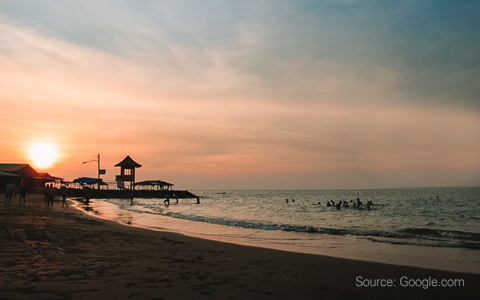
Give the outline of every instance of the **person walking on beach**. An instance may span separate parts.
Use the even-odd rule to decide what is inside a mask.
[[[47,185],[47,192],[46,190],[47,198],[47,207],[49,207],[53,208],[53,204],[55,195],[55,189],[52,184],[48,184],[50,185]]]
[[[23,204],[25,205],[26,196],[27,192],[27,186],[25,182],[22,182],[20,189],[20,206],[22,203],[22,198],[23,200]]]
[[[62,207],[64,207],[64,204],[68,209],[68,203],[66,202],[67,192],[68,191],[66,186],[64,184],[61,188],[62,202]]]
[[[11,203],[11,199],[15,188],[13,184],[12,183],[8,183],[6,186],[5,199],[5,204],[7,204],[7,199],[9,205]]]
[[[49,188],[49,184],[47,184],[44,189],[44,207],[48,207]]]

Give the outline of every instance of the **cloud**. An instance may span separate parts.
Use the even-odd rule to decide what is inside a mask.
[[[227,5],[205,4],[217,8],[216,17],[210,22],[211,12],[207,7],[189,6],[187,1],[181,6],[151,2],[144,4],[122,3],[115,7],[108,3],[82,2],[48,11],[42,10],[43,18],[22,13],[27,20],[0,17],[0,84],[7,87],[0,96],[1,124],[6,136],[0,144],[4,149],[19,150],[26,140],[47,139],[61,145],[63,155],[53,172],[70,175],[72,167],[68,158],[100,153],[109,177],[114,171],[113,166],[128,154],[144,165],[139,173],[140,179],[152,179],[165,174],[167,181],[186,180],[194,186],[202,187],[205,180],[223,183],[228,180],[247,187],[263,182],[267,187],[297,186],[314,188],[322,181],[336,187],[343,185],[342,178],[362,186],[392,185],[398,179],[397,186],[423,182],[433,184],[437,173],[456,174],[460,182],[471,182],[479,176],[480,123],[477,111],[467,96],[476,94],[475,87],[467,86],[476,76],[475,66],[452,68],[457,61],[468,62],[477,55],[463,46],[449,47],[469,53],[462,60],[445,54],[446,63],[454,72],[436,75],[439,80],[429,78],[445,67],[433,68],[437,63],[422,60],[430,53],[439,53],[439,45],[446,45],[448,38],[438,42],[426,39],[421,43],[411,45],[411,51],[394,50],[405,35],[391,27],[362,32],[373,27],[372,14],[381,17],[382,13],[358,14],[352,9],[344,15],[344,20],[351,17],[348,24],[333,20],[340,12],[327,5],[307,13],[301,11],[295,3],[275,8],[268,2]],[[449,80],[455,77],[465,88],[447,93],[431,92],[432,87],[443,83],[445,92],[453,83]],[[49,24],[46,17],[65,13],[78,18],[69,26],[57,18]],[[88,11],[95,11],[96,23],[82,26],[80,20],[88,23]],[[3,155],[23,159],[15,151],[3,150]],[[415,76],[428,79],[418,83]],[[408,43],[419,38],[408,37]],[[414,52],[420,53],[416,62]],[[75,36],[88,31],[86,36]]]

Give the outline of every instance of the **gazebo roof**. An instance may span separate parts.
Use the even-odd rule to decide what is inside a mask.
[[[88,184],[86,185],[94,184],[109,185],[102,180],[102,179],[86,177],[81,177],[74,180],[73,179],[73,183]]]
[[[121,161],[121,162],[115,165],[115,167],[119,167],[134,168],[138,168],[142,166],[136,162],[128,155]]]
[[[151,186],[173,186],[173,184],[159,180],[146,180],[148,181],[144,181],[138,182],[134,184],[135,186],[139,185],[146,186],[150,185]]]

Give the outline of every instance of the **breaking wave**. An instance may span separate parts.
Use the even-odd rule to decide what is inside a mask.
[[[219,225],[237,227],[249,229],[272,230],[313,234],[321,234],[342,236],[349,235],[360,237],[364,237],[376,242],[411,245],[418,245],[440,247],[456,247],[474,249],[480,249],[480,234],[476,233],[435,229],[415,228],[406,228],[395,231],[369,230],[362,230],[318,227],[310,226],[299,226],[266,221],[242,220],[227,218],[221,218],[198,216],[169,212],[162,215],[169,217],[197,222],[201,222]]]

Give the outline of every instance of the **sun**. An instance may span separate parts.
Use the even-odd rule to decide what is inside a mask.
[[[32,145],[30,149],[30,157],[33,161],[36,166],[40,168],[46,168],[50,166],[54,162],[58,155],[55,148],[53,144],[43,142],[39,142]]]

